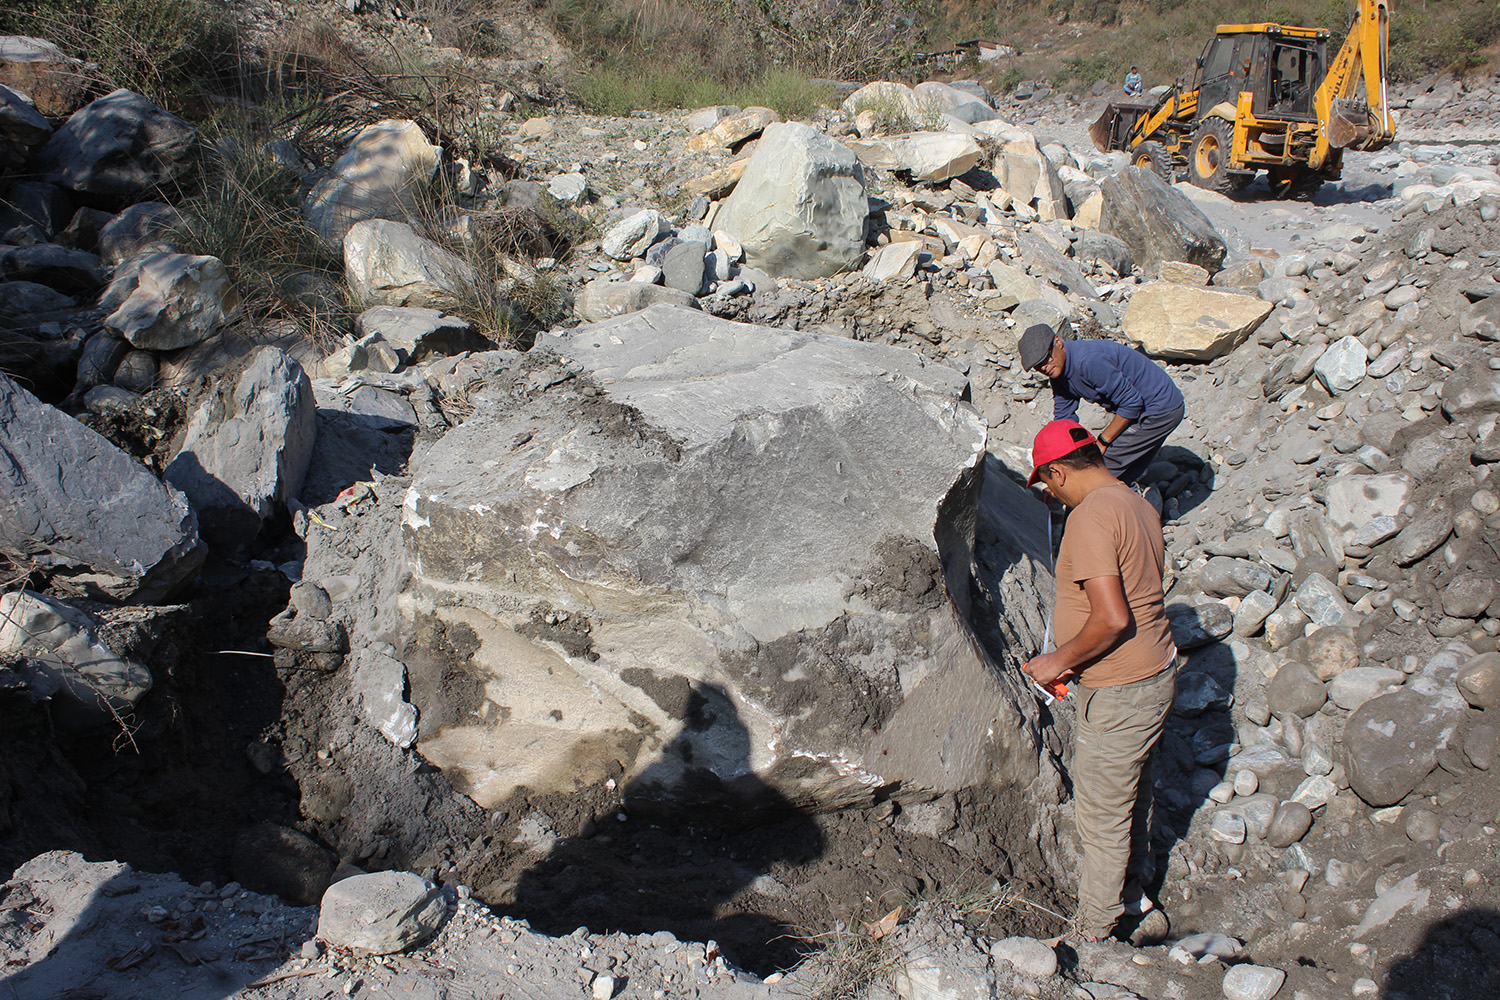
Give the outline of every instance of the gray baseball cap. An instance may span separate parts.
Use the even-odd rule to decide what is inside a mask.
[[[1026,329],[1018,343],[1018,354],[1023,370],[1032,370],[1045,361],[1051,352],[1056,334],[1053,328],[1045,324],[1034,324]]]

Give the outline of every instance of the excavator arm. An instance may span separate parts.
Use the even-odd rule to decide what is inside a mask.
[[[1357,18],[1316,93],[1314,103],[1320,126],[1317,142],[1309,157],[1309,166],[1314,170],[1321,169],[1338,150],[1349,148],[1360,150],[1375,150],[1388,146],[1394,135],[1394,122],[1389,105],[1386,76],[1390,0],[1360,0]],[[1355,94],[1361,76],[1365,84],[1364,98],[1357,98]]]

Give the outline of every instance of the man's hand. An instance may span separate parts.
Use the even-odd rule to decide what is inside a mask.
[[[1038,683],[1044,686],[1062,677],[1069,675],[1072,671],[1065,658],[1061,657],[1055,652],[1041,654],[1029,661],[1023,666],[1023,670]]]

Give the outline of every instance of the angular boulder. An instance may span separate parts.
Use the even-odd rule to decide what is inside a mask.
[[[720,147],[732,149],[761,134],[768,126],[781,120],[781,116],[772,109],[761,107],[749,107],[739,113],[721,120],[705,131],[689,138],[685,147],[692,152],[699,152]]]
[[[33,161],[33,168],[43,179],[80,193],[111,198],[130,198],[184,176],[190,168],[197,133],[190,124],[130,90],[119,89],[79,109],[52,135]]]
[[[332,946],[364,954],[383,955],[402,951],[427,939],[441,927],[446,917],[447,903],[440,888],[409,872],[387,871],[353,876],[334,883],[321,897],[316,936]]]
[[[231,552],[255,538],[264,519],[300,492],[314,445],[316,406],[311,383],[299,364],[279,348],[264,347],[255,353],[238,377],[218,379],[188,421],[181,447],[165,470],[165,479],[188,496],[197,512],[205,539],[216,548]]]
[[[734,192],[723,203],[715,224],[739,241],[750,264],[776,277],[808,279],[832,275],[855,267],[864,251],[868,200],[861,163],[852,151],[809,126],[793,123],[769,125]]]
[[[1027,132],[1006,140],[994,158],[993,168],[997,182],[1017,201],[1035,208],[1040,219],[1047,220],[1065,219],[1069,218],[1068,199],[1063,181],[1052,161],[1040,150],[1034,137]]]
[[[1254,333],[1274,307],[1269,303],[1241,294],[1167,283],[1157,283],[1140,287],[1131,298],[1125,312],[1123,330],[1126,339],[1140,345],[1149,356],[1184,360],[1208,361],[1234,350]]]
[[[653,305],[670,305],[699,309],[697,298],[687,292],[639,281],[614,282],[601,278],[587,284],[579,293],[575,305],[578,315],[586,322],[595,322],[639,311]]]
[[[979,164],[983,155],[981,148],[972,137],[949,132],[917,132],[893,137],[852,141],[847,144],[865,164],[883,169],[908,172],[917,181],[940,181],[959,176]]]
[[[55,572],[55,585],[97,598],[151,602],[163,599],[197,571],[205,554],[192,508],[184,495],[155,477],[144,465],[71,417],[44,403],[0,374],[0,543],[0,551],[22,565],[33,562]]]
[[[670,222],[655,209],[643,209],[617,223],[606,233],[601,242],[601,250],[613,259],[622,261],[644,256],[649,248],[668,234],[671,228]]]
[[[428,142],[424,132],[414,121],[384,120],[367,125],[354,136],[327,175],[311,188],[301,208],[309,226],[327,243],[338,247],[355,222],[378,218],[404,221],[415,213],[417,194],[436,172],[442,149]]]
[[[1470,648],[1454,642],[1439,652],[1403,689],[1365,701],[1350,717],[1342,733],[1350,788],[1372,807],[1386,807],[1401,801],[1437,766],[1439,752],[1448,748],[1468,709],[1455,684],[1461,669],[1474,655]]]
[[[239,297],[222,262],[216,257],[159,252],[150,254],[141,261],[135,288],[118,308],[105,319],[105,326],[139,349],[161,351],[173,350],[199,343],[216,333],[234,319],[238,312]]]
[[[374,335],[404,353],[406,363],[420,362],[431,356],[449,356],[469,351],[486,350],[492,346],[467,320],[445,314],[440,310],[409,307],[376,306],[362,312],[356,319],[356,331],[360,337]]]
[[[477,280],[470,264],[433,241],[419,235],[409,224],[372,218],[355,223],[344,238],[345,273],[351,289],[357,299],[371,305],[446,308],[461,301]]]
[[[101,258],[107,266],[114,267],[146,249],[167,249],[160,243],[175,229],[183,224],[184,220],[178,210],[162,202],[141,202],[127,208],[113,217],[101,229],[99,235],[99,249]]]
[[[99,637],[99,622],[87,613],[55,598],[23,590],[0,595],[0,654],[23,657],[23,668],[33,693],[55,699],[61,708],[61,721],[80,727],[107,724],[128,715],[153,684],[148,668],[115,654]]]
[[[1042,631],[1023,611],[1005,623],[1008,665],[991,664],[965,625],[980,490],[995,490],[996,522],[1015,532],[1017,576],[998,589],[1015,608],[1035,607],[1044,511],[1013,483],[981,474],[986,434],[982,418],[962,398],[965,379],[910,352],[839,338],[739,324],[677,307],[659,307],[545,337],[528,357],[560,367],[519,374],[475,397],[476,411],[421,458],[405,501],[403,533],[412,574],[405,660],[419,727],[417,749],[478,803],[493,807],[521,789],[573,791],[622,774],[627,808],[644,809],[659,801],[838,805],[867,799],[871,788],[897,781],[913,792],[980,786],[1015,795],[1015,809],[1030,813],[1057,799],[1038,762],[1035,699],[1015,681],[1015,665]]]
[[[1099,226],[1101,232],[1118,237],[1129,246],[1138,265],[1149,274],[1155,274],[1161,263],[1172,259],[1203,266],[1211,275],[1219,270],[1227,251],[1227,243],[1207,217],[1186,197],[1149,169],[1127,167],[1121,172],[1102,181],[1103,202]]]

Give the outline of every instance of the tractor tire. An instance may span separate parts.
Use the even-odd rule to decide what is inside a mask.
[[[1189,179],[1193,185],[1227,195],[1235,189],[1235,174],[1232,170],[1232,126],[1220,118],[1208,118],[1201,122],[1192,140],[1187,154]]]
[[[1175,171],[1171,156],[1161,143],[1153,141],[1145,141],[1136,146],[1130,153],[1130,166],[1151,169],[1170,184],[1175,182]]]

